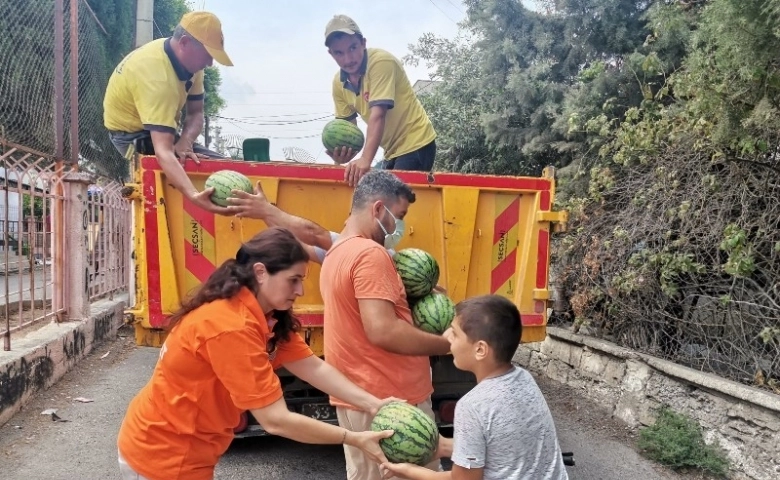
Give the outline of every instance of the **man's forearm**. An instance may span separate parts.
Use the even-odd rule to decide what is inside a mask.
[[[370,342],[383,349],[396,354],[415,356],[421,355],[425,356],[444,355],[450,351],[450,342],[442,336],[427,333],[400,319],[390,322],[391,328],[373,332],[366,332]]]
[[[269,227],[281,227],[290,230],[301,242],[328,250],[332,244],[330,232],[316,223],[301,217],[292,215],[269,203],[265,214],[262,219]]]
[[[190,199],[198,192],[187,175],[172,149],[167,150],[157,151],[156,154],[161,167],[166,176],[168,182],[172,184],[185,198]]]
[[[365,161],[372,163],[380,145],[385,126],[385,113],[376,113],[372,112],[368,124],[366,141],[361,158]]]
[[[185,121],[185,123],[182,129],[181,137],[193,144],[197,138],[201,134],[204,124],[204,113],[200,111],[198,112],[188,112]]]

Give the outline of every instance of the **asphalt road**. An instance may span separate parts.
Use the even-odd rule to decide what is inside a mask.
[[[20,292],[23,292],[23,300],[30,300],[32,297],[32,292],[31,283],[34,279],[35,300],[42,300],[44,292],[44,270],[40,267],[32,272],[26,272],[21,274],[17,273],[6,276],[0,274],[0,306],[20,301]],[[52,287],[52,266],[47,266],[46,274],[47,284],[46,299],[51,300],[53,294]],[[6,298],[6,288],[8,288],[8,295]]]
[[[154,348],[140,348],[133,345],[131,331],[122,329],[124,337],[100,347],[48,391],[39,393],[29,406],[0,428],[0,480],[70,480],[119,479],[116,457],[116,437],[127,403],[149,378],[159,350]],[[622,424],[609,419],[609,414],[595,404],[580,399],[578,392],[551,381],[538,379],[555,418],[561,445],[564,451],[574,451],[577,465],[568,469],[570,479],[589,479],[660,480],[684,478],[659,467],[637,454],[633,448],[634,434]],[[336,480],[345,478],[343,452],[340,447],[304,445],[274,437],[256,437],[235,441],[217,468],[216,479]],[[57,413],[66,422],[55,422],[41,411],[56,407]],[[74,401],[79,397],[91,399],[91,404]]]

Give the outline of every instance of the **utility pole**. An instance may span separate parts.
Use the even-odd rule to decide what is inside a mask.
[[[210,118],[207,114],[205,117],[205,122],[204,135],[205,145],[203,145],[207,148],[211,148],[209,146],[211,142],[210,129]]]
[[[154,4],[154,0],[136,0],[137,6],[135,37],[135,43],[134,48],[137,48],[153,40],[154,36],[154,22],[153,18]]]

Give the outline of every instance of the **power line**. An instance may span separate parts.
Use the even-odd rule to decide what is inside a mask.
[[[280,122],[255,122],[244,120],[242,118],[252,118],[250,117],[226,117],[215,115],[214,118],[222,119],[235,122],[252,125],[263,126],[278,126],[291,125],[314,122],[319,121],[326,120],[334,117],[334,115],[330,115],[324,116],[318,118],[294,121]]]
[[[274,115],[247,116],[233,117],[231,118],[251,119],[281,118],[285,118],[301,116],[318,116],[333,115],[333,112],[313,112],[309,113],[284,114]]]
[[[447,0],[448,4],[449,3],[459,11],[462,13],[465,13],[461,8],[450,0]]]
[[[457,22],[450,17],[447,13],[432,0],[429,0],[429,2],[433,5],[446,17],[455,24],[457,25]]]
[[[310,135],[294,136],[271,136],[249,130],[235,123],[228,119],[223,119],[235,127],[243,131],[255,136],[260,137],[271,139],[286,140],[307,139],[316,138],[321,136],[321,132],[314,133]]]
[[[220,95],[245,95],[249,96],[264,95],[288,95],[311,94],[331,94],[331,91],[287,91],[255,92],[229,91],[225,92],[220,90]]]
[[[332,103],[292,103],[288,102],[284,103],[267,103],[263,102],[259,103],[234,103],[230,102],[228,106],[306,106],[315,107],[332,106]]]

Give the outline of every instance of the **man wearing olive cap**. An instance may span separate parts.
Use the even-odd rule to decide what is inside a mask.
[[[337,164],[346,164],[345,179],[353,187],[370,168],[379,147],[383,147],[385,158],[382,168],[394,170],[431,171],[434,163],[436,151],[436,133],[430,120],[415,93],[400,60],[387,51],[376,48],[366,48],[366,40],[356,22],[346,15],[335,15],[328,23],[325,30],[325,43],[329,52],[340,68],[333,79],[332,92],[335,108],[335,116],[355,123],[358,115],[368,124],[365,144],[361,157],[353,159],[356,153],[344,147],[328,153]]]
[[[189,158],[199,164],[199,158],[222,156],[194,143],[204,127],[204,68],[212,65],[214,60],[225,66],[233,65],[225,49],[220,19],[208,12],[197,11],[184,14],[172,37],[154,40],[134,50],[121,61],[110,77],[104,99],[104,124],[116,149],[127,158],[131,158],[135,140],[150,140],[159,162],[169,182],[188,199],[203,209],[220,214],[227,214],[227,209],[214,205],[209,199],[211,188],[198,193],[181,165]],[[177,132],[180,114],[186,104],[186,118],[180,133]]]

